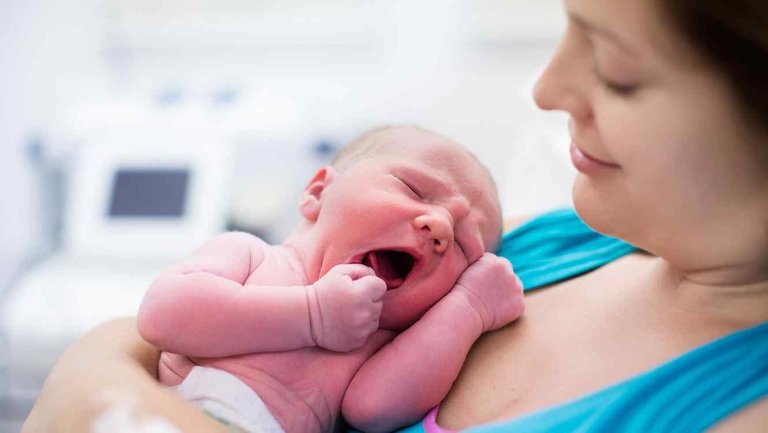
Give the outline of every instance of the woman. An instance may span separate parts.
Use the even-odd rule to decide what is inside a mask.
[[[501,253],[510,256],[527,286],[542,288],[529,293],[525,317],[512,325],[482,337],[474,347],[456,383],[434,417],[408,431],[464,428],[499,421],[499,427],[480,427],[477,431],[700,431],[713,427],[716,432],[756,431],[768,424],[768,372],[761,351],[768,347],[768,88],[768,2],[753,0],[633,0],[565,0],[569,24],[561,45],[537,84],[534,97],[541,108],[566,111],[570,115],[571,157],[579,172],[572,191],[577,214],[595,231],[624,240],[642,252],[610,239],[590,237],[568,212],[537,218],[506,237]],[[153,383],[158,352],[137,338],[132,320],[107,324],[72,346],[53,371],[23,431],[86,431],[103,406],[93,401],[103,388],[140,397],[140,413],[160,414],[187,432],[222,432],[222,428]],[[607,242],[572,268],[524,273],[514,255],[525,257],[524,241],[553,242],[551,231],[561,230],[570,241]],[[557,249],[548,263],[559,263],[569,246]],[[743,359],[746,364],[727,369]]]

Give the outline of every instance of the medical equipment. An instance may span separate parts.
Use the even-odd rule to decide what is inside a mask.
[[[104,133],[78,146],[70,172],[63,230],[63,246],[59,251],[25,272],[11,290],[0,309],[0,325],[8,343],[10,358],[7,368],[12,392],[36,392],[54,361],[69,343],[94,326],[112,318],[135,315],[145,290],[154,277],[173,261],[185,255],[225,227],[232,161],[231,148],[220,136],[203,134],[163,133],[144,129],[142,133]]]

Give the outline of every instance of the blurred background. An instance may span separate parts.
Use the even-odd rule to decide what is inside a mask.
[[[0,0],[0,265],[0,431],[18,431],[55,359],[74,338],[106,319],[135,313],[144,289],[157,272],[217,232],[228,229],[246,230],[278,243],[298,220],[295,204],[305,182],[343,144],[371,127],[392,123],[418,124],[453,138],[477,154],[496,178],[506,216],[528,214],[570,204],[571,169],[567,152],[568,141],[564,116],[537,111],[530,96],[534,81],[554,48],[565,21],[557,0]]]

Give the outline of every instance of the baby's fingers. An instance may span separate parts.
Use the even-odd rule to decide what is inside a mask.
[[[380,278],[374,275],[369,275],[363,277],[356,281],[356,283],[363,292],[373,301],[379,301],[387,291],[386,283]]]
[[[383,308],[383,305],[381,301],[379,301],[372,304],[372,319],[370,329],[371,334],[378,329],[380,319]]]
[[[350,263],[352,264],[345,264],[337,265],[332,268],[332,271],[336,272],[343,275],[349,276],[353,281],[356,280],[361,279],[367,276],[375,276],[375,273],[372,268],[362,264]]]

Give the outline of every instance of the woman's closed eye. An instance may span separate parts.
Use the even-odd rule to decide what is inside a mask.
[[[619,83],[609,79],[602,75],[598,68],[596,66],[593,70],[593,72],[602,86],[610,92],[620,96],[630,96],[636,92],[639,86],[635,84],[623,83]]]

